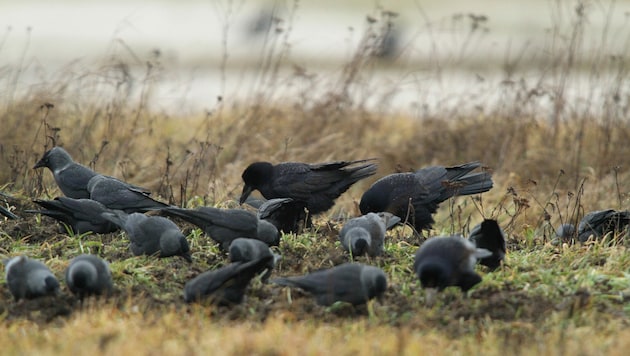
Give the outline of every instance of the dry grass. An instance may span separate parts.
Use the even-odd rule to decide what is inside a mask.
[[[60,195],[49,172],[30,169],[44,151],[55,144],[64,146],[76,160],[102,172],[151,189],[163,199],[181,205],[230,206],[241,190],[241,171],[253,160],[318,162],[378,157],[378,175],[356,185],[340,198],[334,210],[316,220],[317,230],[299,236],[285,235],[278,252],[285,256],[276,274],[295,274],[347,261],[335,240],[339,225],[332,221],[337,212],[356,216],[359,197],[372,181],[391,172],[412,170],[432,164],[449,165],[480,159],[493,173],[495,188],[481,197],[445,201],[436,216],[435,233],[465,232],[483,216],[497,218],[508,234],[509,254],[505,268],[493,273],[482,272],[485,281],[466,295],[450,289],[429,304],[409,268],[417,242],[406,228],[393,231],[384,258],[364,262],[377,264],[387,272],[391,283],[383,303],[377,303],[373,316],[361,310],[320,308],[298,292],[289,304],[285,290],[255,282],[246,303],[233,309],[182,305],[181,286],[196,273],[224,264],[227,258],[197,230],[185,225],[195,261],[192,267],[176,259],[159,260],[130,256],[122,234],[75,236],[59,233],[49,220],[32,217],[19,222],[0,221],[0,252],[7,254],[25,253],[43,259],[60,276],[71,256],[89,250],[111,260],[118,292],[110,301],[93,301],[82,308],[69,296],[33,304],[9,303],[1,307],[0,340],[5,354],[117,353],[164,354],[328,354],[332,350],[339,354],[623,354],[628,348],[628,300],[630,260],[625,245],[552,246],[549,242],[557,223],[576,220],[587,210],[627,207],[630,178],[627,143],[630,137],[630,122],[627,118],[627,68],[618,57],[608,58],[604,47],[598,54],[582,52],[580,32],[588,28],[583,12],[570,15],[571,28],[554,28],[553,45],[546,46],[537,84],[517,80],[517,64],[529,58],[507,58],[500,104],[470,109],[466,98],[454,98],[461,109],[445,109],[441,115],[367,110],[363,73],[370,73],[384,64],[370,56],[385,26],[378,22],[366,30],[364,39],[331,85],[311,81],[299,67],[289,80],[312,83],[299,86],[291,97],[277,97],[278,67],[287,61],[286,37],[271,38],[261,59],[261,72],[249,101],[218,100],[210,113],[181,117],[156,111],[151,104],[152,89],[164,70],[159,57],[149,57],[140,77],[121,58],[113,58],[91,73],[64,72],[53,82],[10,93],[0,106],[0,187],[14,196],[8,203],[19,208],[30,207],[30,198]],[[602,72],[614,74],[604,95],[587,106],[566,102],[566,87],[577,74],[578,61],[583,75],[595,83],[605,80]],[[0,82],[13,83],[15,72],[0,77]],[[3,284],[2,299],[11,300]]]

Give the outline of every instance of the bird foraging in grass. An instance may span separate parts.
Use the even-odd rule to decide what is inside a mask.
[[[65,197],[58,197],[53,200],[46,200],[36,199],[32,201],[44,208],[43,210],[25,210],[26,213],[36,213],[48,216],[57,220],[61,223],[67,225],[74,234],[82,234],[88,232],[92,232],[102,234],[110,233],[119,230],[118,226],[103,217],[102,213],[111,211],[102,204],[96,201],[89,199],[76,199]]]
[[[558,229],[556,233],[558,238],[564,241],[569,241],[576,237],[580,243],[585,243],[592,237],[597,240],[608,234],[623,234],[628,237],[630,218],[630,211],[619,211],[611,209],[603,210],[593,211],[585,215],[581,220],[576,231],[574,225],[570,224],[562,224]]]
[[[354,256],[358,256],[366,254],[371,257],[380,256],[383,252],[383,247],[387,226],[393,223],[399,222],[401,219],[389,213],[383,213],[379,214],[373,213],[368,214],[348,220],[344,225],[339,234],[339,239],[343,248]]]
[[[302,276],[275,278],[272,282],[281,286],[296,287],[301,289],[312,295],[319,305],[329,306],[337,302],[345,302],[355,305],[362,305],[374,298],[381,296],[387,288],[387,278],[384,272],[380,268],[358,263],[347,263],[327,269],[319,270]]]
[[[256,162],[249,165],[242,174],[244,184],[240,200],[241,205],[254,190],[258,190],[266,199],[285,198],[290,198],[296,201],[306,202],[306,207],[311,215],[324,212],[331,208],[337,198],[355,183],[376,173],[377,163],[371,163],[374,159],[346,161],[313,164],[294,162],[285,162],[274,165],[268,162]]]
[[[246,289],[252,279],[266,269],[273,257],[269,255],[247,262],[234,262],[218,269],[204,272],[187,282],[184,288],[184,299],[186,303],[199,302],[197,301],[208,300],[219,305],[229,305],[238,304],[243,301]]]
[[[473,270],[476,264],[478,259],[492,256],[492,253],[486,249],[478,248],[470,241],[458,235],[444,237],[433,237],[426,240],[420,247],[416,253],[413,268],[421,283],[423,288],[434,288],[442,290],[450,286],[458,286],[463,292],[467,291],[475,285],[479,283],[483,279]]]
[[[171,216],[175,216],[183,219],[199,227],[209,236],[220,245],[223,250],[227,251],[230,245],[234,239],[241,237],[251,238],[260,240],[270,246],[278,246],[280,239],[280,234],[275,226],[267,221],[258,219],[254,213],[241,209],[222,209],[211,207],[199,207],[195,209],[187,209],[175,207],[170,207],[161,210],[161,213]]]
[[[37,260],[29,258],[25,256],[18,256],[4,261],[5,267],[5,277],[9,290],[16,301],[23,299],[32,299],[44,296],[57,294],[59,290],[59,284],[55,276],[45,264]]]
[[[145,212],[153,210],[158,210],[169,206],[169,205],[158,201],[150,197],[150,194],[144,190],[140,189],[114,178],[102,175],[96,175],[89,180],[87,187],[90,194],[89,198],[99,202],[110,209],[121,210],[127,213],[141,212]]]
[[[144,255],[156,255],[159,257],[179,256],[192,263],[189,246],[186,238],[177,225],[168,219],[160,216],[149,216],[139,213],[127,214],[118,210],[111,212],[106,212],[102,214],[104,218],[114,223],[126,232],[130,241],[130,249],[135,256]]]
[[[450,167],[435,166],[423,168],[414,172],[390,174],[376,181],[362,196],[359,207],[362,214],[366,214],[370,212],[389,212],[399,217],[404,222],[415,228],[417,232],[430,229],[434,221],[432,216],[437,210],[440,203],[454,196],[462,196],[482,193],[491,189],[494,183],[489,172],[469,173],[477,168],[482,167],[480,162],[471,162],[466,164]]]
[[[84,254],[73,258],[66,270],[65,275],[66,283],[70,291],[81,299],[91,295],[102,295],[111,292],[113,286],[111,272],[109,265],[106,261],[94,255]]]
[[[274,268],[277,262],[282,256],[273,253],[269,246],[260,240],[248,238],[237,238],[231,242],[229,249],[229,258],[231,262],[247,262],[260,259],[269,256],[273,256],[266,267],[267,270],[263,276],[261,276],[261,280],[266,283]]]

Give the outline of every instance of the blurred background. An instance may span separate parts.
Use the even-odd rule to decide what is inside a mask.
[[[434,111],[462,104],[461,97],[473,108],[501,101],[501,89],[507,82],[526,81],[526,87],[536,87],[556,74],[554,63],[573,61],[571,81],[563,84],[563,96],[589,98],[595,93],[588,69],[589,63],[602,60],[603,55],[624,58],[627,53],[629,1],[584,1],[523,0],[513,1],[489,0],[395,0],[382,2],[357,0],[287,1],[256,0],[110,1],[71,0],[59,1],[23,0],[2,2],[0,22],[4,30],[0,44],[0,67],[14,78],[5,95],[76,73],[97,73],[106,65],[119,62],[122,75],[140,80],[147,77],[147,63],[152,65],[152,99],[161,110],[191,112],[210,109],[218,100],[244,100],[256,90],[271,86],[281,95],[291,94],[297,86],[318,83],[317,88],[326,88],[325,82],[339,80],[339,72],[359,53],[369,52],[374,61],[362,68],[368,107],[381,110]],[[273,83],[265,82],[260,72],[275,70]],[[581,54],[572,58],[561,57],[571,51]]]

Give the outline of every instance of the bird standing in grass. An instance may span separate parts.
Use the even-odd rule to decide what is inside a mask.
[[[89,198],[99,202],[110,209],[121,210],[127,213],[142,212],[146,212],[152,210],[158,210],[169,206],[169,205],[158,201],[150,197],[148,192],[130,185],[115,178],[102,175],[97,175],[89,180],[87,187],[90,194]]]
[[[358,263],[346,263],[332,268],[313,272],[303,276],[277,278],[271,281],[281,286],[296,287],[301,289],[311,294],[319,305],[328,306],[336,302],[345,302],[355,305],[365,304],[373,298],[381,296],[387,288],[387,279],[385,274],[380,268]]]
[[[389,213],[375,214],[377,213],[368,213],[368,214],[348,220],[342,228],[339,234],[339,239],[343,248],[354,256],[358,256],[367,254],[371,257],[380,256],[383,252],[383,246],[387,225],[392,223],[392,219],[400,222],[399,218]]]
[[[630,211],[619,211],[611,209],[603,210],[593,211],[585,215],[580,222],[576,231],[573,224],[562,224],[557,231],[557,236],[564,241],[568,241],[575,237],[579,242],[584,243],[591,237],[595,239],[600,239],[604,236],[611,233],[616,234],[624,234],[628,237],[630,220]]]
[[[47,266],[41,262],[24,256],[18,256],[4,261],[5,267],[5,277],[9,290],[14,297],[16,301],[23,299],[30,299],[50,295],[55,295],[59,290],[59,283],[53,274]]]
[[[41,159],[35,164],[34,169],[45,167],[49,168],[52,173],[56,183],[65,196],[76,199],[86,199],[90,198],[90,194],[87,189],[87,185],[90,179],[98,174],[91,169],[75,162],[67,151],[61,147],[56,146],[45,152]]]
[[[34,165],[33,169],[44,167],[49,168],[52,173],[56,183],[66,197],[77,199],[89,199],[91,194],[89,190],[88,185],[91,179],[100,174],[85,166],[75,162],[67,151],[61,147],[56,146],[45,152],[41,159]],[[150,193],[146,189],[124,182],[112,177],[104,176],[110,179],[115,180],[128,187],[142,192],[146,194]]]
[[[53,200],[46,200],[36,199],[32,201],[44,208],[43,210],[25,210],[26,213],[37,213],[51,217],[68,226],[74,234],[82,234],[88,232],[92,232],[102,234],[118,231],[119,227],[103,217],[102,213],[111,211],[102,204],[96,201],[89,199],[76,199],[65,197],[58,197]]]
[[[247,262],[234,262],[219,269],[207,271],[197,276],[186,283],[184,289],[184,300],[188,303],[199,301],[206,299],[219,305],[227,305],[238,304],[243,301],[245,291],[251,280],[252,279],[266,269],[273,256],[269,255]]]
[[[489,172],[469,173],[477,168],[482,167],[480,162],[471,162],[462,165],[450,167],[435,166],[423,168],[415,172],[391,174],[376,181],[363,195],[360,202],[360,210],[363,215],[372,212],[389,212],[401,218],[402,221],[414,227],[417,232],[430,229],[434,221],[432,216],[437,210],[440,203],[454,196],[462,196],[482,193],[491,189],[494,183]]]
[[[254,190],[258,190],[266,199],[285,198],[290,198],[296,201],[306,202],[306,207],[311,215],[325,212],[333,206],[336,199],[353,184],[376,173],[377,163],[371,163],[374,159],[347,161],[313,164],[293,162],[287,162],[274,165],[268,162],[256,162],[251,164],[244,170],[242,177],[244,184],[240,200],[241,205]]]
[[[139,213],[127,214],[119,210],[112,212],[106,212],[101,215],[105,218],[117,225],[126,232],[130,241],[130,249],[135,256],[144,255],[157,255],[161,257],[180,256],[189,262],[192,262],[189,245],[185,237],[177,225],[168,219],[160,216],[149,216]]]
[[[463,291],[467,291],[483,279],[473,270],[476,264],[478,259],[492,256],[490,251],[476,247],[472,242],[458,235],[445,237],[433,237],[426,240],[420,247],[416,253],[413,268],[421,283],[423,288],[434,288],[441,290],[450,286],[457,286]]]
[[[239,209],[222,209],[211,207],[199,207],[195,209],[187,209],[175,207],[170,207],[161,210],[161,213],[171,216],[179,217],[199,227],[209,236],[215,241],[220,244],[221,248],[227,251],[233,240],[237,238],[242,237],[257,239],[271,246],[279,244],[280,234],[275,226],[266,221],[258,219],[255,214],[245,210]]]
[[[108,263],[95,255],[84,254],[73,258],[66,270],[65,275],[66,284],[71,292],[82,299],[87,296],[94,295],[100,295],[108,293],[112,290],[113,286],[111,272],[110,268]]]
[[[266,283],[276,263],[281,257],[280,255],[274,254],[267,244],[257,239],[245,238],[237,238],[230,243],[229,250],[229,258],[231,262],[248,262],[269,256],[273,256],[266,267],[267,271],[261,276],[261,280]]]

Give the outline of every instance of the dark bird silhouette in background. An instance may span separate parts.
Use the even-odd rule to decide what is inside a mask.
[[[101,175],[97,175],[89,180],[87,187],[90,194],[89,198],[99,202],[110,209],[117,210],[121,210],[127,213],[141,212],[145,212],[153,210],[158,210],[169,206],[169,205],[158,201],[150,197],[149,193],[143,190],[130,185],[117,179],[110,177]]]
[[[299,288],[311,294],[319,305],[328,306],[336,302],[345,302],[355,305],[365,304],[370,300],[383,294],[387,288],[387,279],[385,274],[380,268],[358,263],[346,263],[332,268],[317,271],[301,276],[277,278],[271,281],[274,283],[282,286],[295,287]]]
[[[341,229],[339,235],[339,239],[343,248],[354,256],[360,256],[366,254],[372,257],[378,256],[382,254],[387,225],[392,223],[392,219],[399,221],[401,219],[389,213],[381,213],[380,215],[375,213],[368,213],[368,214],[348,220]]]
[[[117,210],[116,211],[103,213],[102,216],[117,225],[126,232],[130,242],[130,249],[135,256],[144,255],[156,255],[159,257],[179,256],[192,263],[189,246],[186,238],[177,225],[168,219],[160,216],[148,216],[138,213],[127,214],[121,211]]]
[[[65,196],[76,199],[89,199],[90,195],[87,189],[87,185],[90,179],[98,174],[91,169],[78,163],[74,162],[69,153],[63,148],[57,146],[45,152],[41,159],[35,164],[34,169],[45,167],[49,168],[52,173],[56,183]]]
[[[276,263],[281,257],[280,255],[274,254],[267,244],[257,239],[245,238],[237,238],[231,242],[229,249],[229,258],[231,262],[247,262],[260,259],[269,256],[273,256],[266,267],[266,272],[261,276],[261,280],[266,283]]]
[[[564,224],[559,227],[556,235],[564,241],[568,241],[576,237],[580,243],[585,243],[591,236],[595,239],[600,239],[604,236],[611,233],[616,234],[625,234],[627,237],[630,221],[630,211],[619,211],[611,209],[601,210],[591,212],[585,215],[580,222],[576,232],[573,224]]]
[[[44,208],[43,210],[25,210],[26,213],[37,213],[48,216],[55,219],[69,227],[74,234],[82,234],[88,232],[103,234],[114,232],[118,230],[118,226],[103,217],[102,212],[112,212],[102,204],[96,201],[89,199],[76,199],[65,197],[58,197],[53,200],[46,200],[36,199],[32,201]]]
[[[187,282],[184,288],[184,299],[186,303],[190,303],[204,300],[209,300],[213,303],[220,305],[227,305],[238,304],[243,301],[246,289],[252,279],[266,269],[273,257],[270,255],[258,259],[247,262],[234,262],[221,268],[204,272]]]
[[[372,212],[389,212],[401,218],[402,221],[414,227],[417,232],[430,229],[434,221],[432,216],[436,211],[440,203],[454,196],[460,196],[478,194],[490,190],[494,184],[489,172],[469,173],[475,169],[481,167],[481,162],[471,162],[462,165],[450,167],[435,166],[423,168],[415,172],[390,174],[376,181],[363,195],[360,202],[360,210],[363,215]]]
[[[426,240],[420,247],[416,253],[413,268],[421,283],[423,288],[434,288],[442,290],[450,286],[458,286],[463,292],[467,291],[475,285],[479,283],[483,279],[473,270],[476,264],[478,259],[488,257],[493,254],[489,251],[484,249],[476,248],[474,244],[458,235],[444,237],[433,237]]]
[[[5,267],[5,277],[9,290],[14,297],[16,301],[23,299],[31,299],[49,295],[54,295],[58,293],[59,289],[59,284],[56,278],[47,266],[41,262],[24,256],[18,256],[4,261]]]
[[[85,254],[73,258],[66,270],[65,275],[65,281],[70,291],[82,299],[85,297],[93,295],[103,295],[111,292],[113,287],[111,271],[108,263],[95,255]]]
[[[497,269],[505,258],[506,248],[505,236],[502,230],[499,226],[496,220],[487,219],[472,228],[468,239],[473,242],[477,248],[482,248],[492,252],[491,256],[479,259],[479,264],[486,266],[491,270]]]
[[[223,250],[227,251],[232,241],[237,238],[242,237],[257,239],[262,241],[270,246],[279,245],[280,234],[275,226],[266,221],[258,219],[255,214],[245,210],[239,209],[222,209],[211,207],[199,207],[195,209],[187,209],[175,207],[171,207],[160,210],[166,215],[179,217],[199,227],[209,236],[220,245]]]
[[[2,206],[0,206],[0,214],[10,219],[18,219],[19,217],[11,212],[7,209]]]
[[[297,201],[290,198],[277,198],[275,199],[271,199],[260,205],[257,215],[259,219],[264,220],[274,225],[280,231],[287,233],[300,233],[303,228],[307,228],[311,226],[311,220],[306,208],[306,202],[302,201]]]
[[[244,170],[242,177],[244,184],[240,201],[241,205],[254,190],[258,190],[266,199],[285,198],[291,198],[296,201],[306,202],[307,209],[312,215],[324,212],[331,208],[334,204],[335,200],[353,184],[376,173],[377,163],[371,163],[374,159],[347,161],[314,164],[287,162],[274,165],[268,162],[256,162],[251,164]]]

